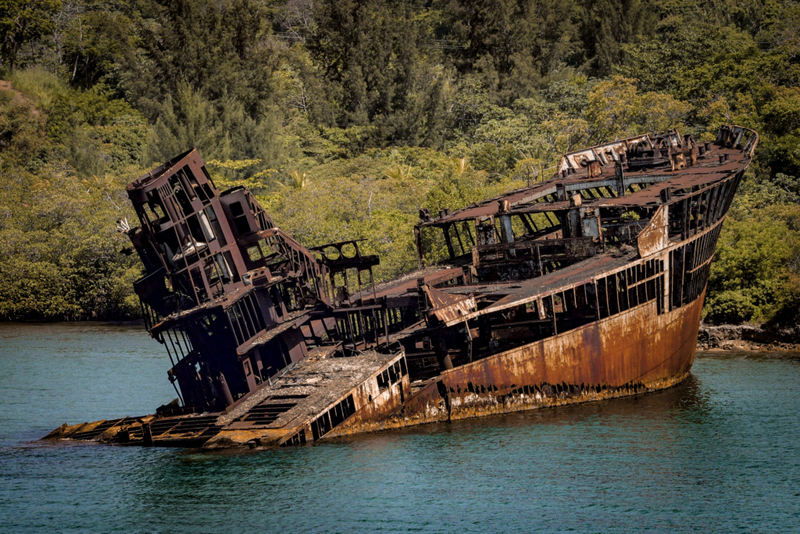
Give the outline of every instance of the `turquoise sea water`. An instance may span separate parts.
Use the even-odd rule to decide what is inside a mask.
[[[140,327],[87,324],[26,325],[0,324],[0,532],[482,532],[800,532],[800,355],[738,354],[699,354],[689,379],[674,389],[641,397],[407,429],[295,448],[230,453],[43,443],[35,440],[61,424],[148,413],[176,396],[166,378],[167,357]]]

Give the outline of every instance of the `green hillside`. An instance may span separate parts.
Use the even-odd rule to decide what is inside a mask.
[[[116,1],[0,0],[0,188],[0,320],[70,320],[135,318],[139,308],[130,284],[140,273],[137,259],[115,221],[132,217],[123,186],[156,165],[195,145],[220,183],[248,185],[280,226],[309,246],[352,238],[364,238],[366,252],[381,254],[381,280],[415,268],[412,230],[420,207],[455,209],[482,198],[549,177],[560,153],[611,138],[672,127],[710,140],[721,123],[735,123],[759,130],[762,142],[721,236],[709,286],[705,318],[718,322],[767,321],[795,325],[800,317],[800,9],[791,1],[676,0],[362,1],[146,0]]]

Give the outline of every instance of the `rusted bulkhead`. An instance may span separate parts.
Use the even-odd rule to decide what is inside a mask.
[[[168,350],[168,376],[179,398],[150,415],[60,427],[48,437],[132,444],[220,447],[299,444],[342,435],[635,394],[665,388],[684,380],[691,368],[710,265],[725,216],[759,140],[752,129],[724,125],[713,142],[698,142],[675,131],[639,136],[565,154],[554,178],[456,211],[442,210],[437,217],[422,209],[415,233],[420,269],[393,281],[375,285],[373,270],[380,258],[362,254],[357,240],[308,249],[277,227],[245,187],[218,191],[195,149],[173,159],[127,187],[141,224],[128,233],[147,271],[135,285],[149,333]]]

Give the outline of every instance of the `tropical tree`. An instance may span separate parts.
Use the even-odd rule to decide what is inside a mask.
[[[61,7],[61,0],[0,0],[0,49],[11,70],[15,68],[18,54],[23,44],[30,42],[53,30],[53,24],[51,18]]]

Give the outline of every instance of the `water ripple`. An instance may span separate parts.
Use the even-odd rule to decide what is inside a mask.
[[[421,427],[338,440],[325,444],[268,451],[226,452],[49,444],[33,441],[62,422],[145,413],[171,398],[171,389],[164,378],[165,358],[144,332],[134,328],[97,325],[4,325],[0,327],[0,499],[0,529],[4,532],[258,532],[284,530],[295,532],[626,532],[635,531],[706,532],[786,532],[800,524],[800,426],[800,358],[769,355],[699,355],[690,378],[674,389],[640,397]]]

